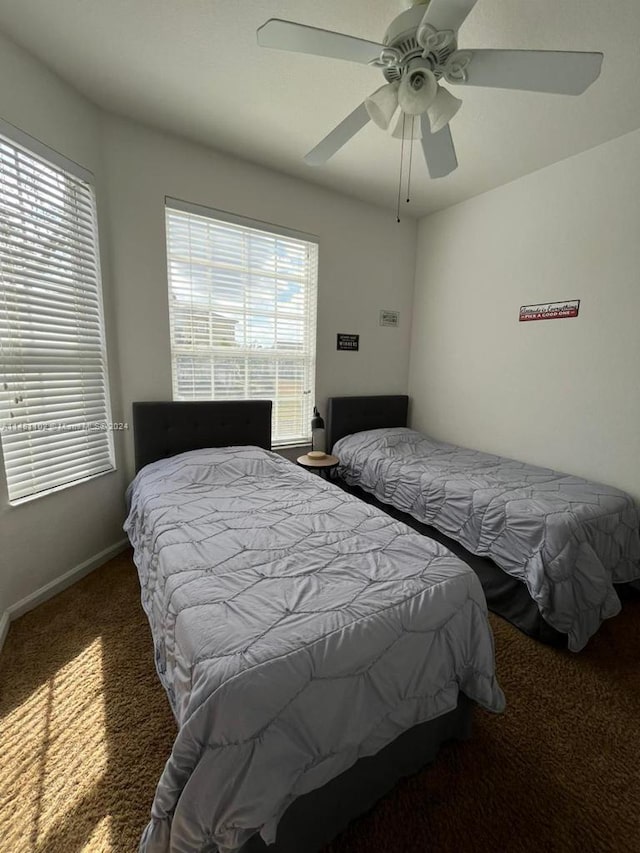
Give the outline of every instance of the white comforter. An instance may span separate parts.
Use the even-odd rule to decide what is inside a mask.
[[[158,786],[150,821],[140,845],[144,853],[191,853],[195,850],[236,851],[255,831],[272,843],[280,816],[294,798],[326,783],[363,756],[375,753],[408,728],[455,708],[460,690],[489,710],[502,711],[505,699],[495,679],[493,644],[483,593],[475,574],[443,547],[272,453],[250,447],[195,451],[146,466],[128,489],[130,511],[125,527],[133,545],[142,588],[142,599],[154,637],[157,667],[180,727],[176,741]]]
[[[450,536],[474,554],[490,557],[501,569],[524,583],[546,621],[559,631],[567,634],[569,649],[579,652],[605,619],[615,616],[622,607],[613,584],[630,582],[640,578],[640,510],[632,498],[621,490],[571,475],[439,441],[407,428],[367,430],[338,440],[335,451],[340,457],[339,472],[348,484],[359,486],[385,502]]]

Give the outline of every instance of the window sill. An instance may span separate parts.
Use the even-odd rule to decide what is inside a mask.
[[[293,449],[303,447],[311,447],[311,438],[308,439],[302,440],[296,442],[282,443],[272,443],[272,449],[275,453],[281,450]]]

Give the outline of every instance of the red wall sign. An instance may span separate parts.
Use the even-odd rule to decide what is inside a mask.
[[[579,315],[580,300],[570,300],[565,302],[547,303],[537,305],[521,306],[519,317],[520,322],[539,320],[573,318]]]

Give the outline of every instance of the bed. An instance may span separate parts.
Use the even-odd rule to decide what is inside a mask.
[[[402,777],[432,761],[444,740],[468,737],[474,703],[500,713],[505,700],[495,678],[493,641],[481,586],[473,572],[440,544],[430,542],[385,514],[269,450],[271,403],[253,401],[229,404],[163,403],[133,404],[137,475],[128,490],[129,513],[125,526],[131,541],[154,643],[156,667],[179,726],[176,741],[157,788],[150,822],[140,843],[143,853],[184,853],[195,850],[223,853],[314,853],[358,815],[367,810]]]
[[[634,499],[620,490],[570,475],[435,440],[406,427],[408,398],[401,396],[331,398],[327,414],[327,444],[340,459],[338,474],[349,487],[359,489],[426,527],[420,529],[451,546],[452,539],[462,547],[452,549],[472,566],[482,580],[489,607],[532,636],[554,643],[564,642],[573,651],[580,651],[605,619],[618,614],[621,604],[616,585],[628,584],[640,578],[640,514]]]

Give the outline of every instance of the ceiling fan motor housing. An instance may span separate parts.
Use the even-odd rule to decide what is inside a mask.
[[[455,39],[444,47],[430,51],[427,56],[423,58],[424,48],[418,43],[417,33],[425,15],[428,2],[414,5],[396,17],[387,30],[383,40],[384,45],[390,49],[387,60],[384,62],[383,73],[388,82],[399,81],[409,67],[413,67],[417,64],[416,60],[421,60],[420,65],[428,68],[434,72],[437,78],[441,78],[442,72],[438,69],[445,64],[449,56],[457,50],[457,44]]]

